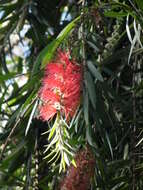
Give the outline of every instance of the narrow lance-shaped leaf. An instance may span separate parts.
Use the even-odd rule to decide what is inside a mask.
[[[99,81],[103,82],[104,79],[103,78],[99,71],[98,71],[91,61],[89,61],[88,60],[87,65],[90,71],[93,75],[93,76],[99,80]]]
[[[95,110],[96,104],[96,95],[95,88],[94,84],[95,86],[93,79],[91,75],[87,70],[85,73],[85,78],[88,92],[89,96],[90,99],[93,107]]]
[[[55,51],[60,44],[64,39],[65,38],[66,38],[69,33],[74,27],[77,21],[79,21],[80,17],[80,16],[78,17],[68,24],[61,32],[55,40],[54,40],[43,49],[40,53],[36,60],[35,65],[34,63],[33,74],[37,73],[41,63],[42,61],[41,69],[45,67],[48,62],[49,61],[50,61],[53,56]]]
[[[34,115],[37,107],[38,105],[38,100],[36,100],[35,104],[32,111],[30,116],[29,119],[25,132],[25,136],[26,136],[29,130],[30,126],[31,123]]]
[[[87,126],[89,123],[89,101],[87,89],[86,92],[84,89],[83,94],[83,104],[84,118]]]

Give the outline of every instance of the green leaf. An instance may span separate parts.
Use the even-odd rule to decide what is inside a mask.
[[[35,105],[34,105],[30,116],[29,119],[25,132],[25,136],[26,136],[29,130],[33,117],[35,113],[36,109],[38,105],[38,100],[36,100]]]
[[[55,123],[54,124],[50,132],[48,139],[49,140],[52,138],[58,125],[59,124]]]
[[[86,125],[90,124],[89,123],[89,101],[87,89],[86,92],[84,89],[83,94],[83,103],[84,117]]]
[[[29,94],[28,93],[24,95],[20,95],[18,96],[13,98],[7,102],[8,106],[13,106],[17,105],[22,102],[23,102],[28,98]]]
[[[1,5],[6,4],[11,2],[11,0],[0,0],[0,4],[3,4]]]
[[[74,159],[73,158],[71,162],[76,169],[77,167],[76,163]]]
[[[100,50],[95,44],[90,41],[87,41],[87,42],[91,48],[92,48],[96,51],[94,52],[99,52]]]
[[[16,3],[12,4],[6,5],[1,5],[0,7],[0,11],[4,11],[0,20],[0,22],[1,24],[4,18],[5,18],[11,13],[15,10],[18,4]],[[0,1],[0,3],[1,3],[1,2]]]
[[[87,65],[90,71],[93,75],[95,77],[100,81],[103,82],[104,80],[101,74],[100,73],[92,63],[93,62],[89,61],[88,60]]]
[[[16,77],[17,73],[8,73],[4,75],[0,75],[0,82],[1,84],[4,80],[5,81],[9,79],[11,79],[15,77]]]
[[[141,0],[136,0],[136,2],[139,8],[142,9],[143,9],[143,1]]]
[[[25,101],[21,107],[21,111],[20,109],[21,112],[25,110],[27,107],[28,106],[30,105],[32,101],[36,96],[36,90],[33,90],[31,94],[30,92],[30,94]]]
[[[40,53],[36,61],[33,71],[33,73],[37,72],[39,68],[40,63],[41,65],[41,69],[45,67],[48,62],[49,61],[51,60],[53,56],[55,51],[62,41],[67,37],[69,33],[74,27],[77,22],[78,20],[79,22],[80,16],[78,17],[68,24],[60,33],[54,41],[53,41],[44,48]],[[42,65],[41,63],[42,61]]]
[[[111,11],[107,11],[109,12],[104,12],[104,14],[106,17],[117,18],[123,17],[127,16],[128,13],[124,12],[119,12]]]
[[[91,128],[93,126],[88,125],[87,127],[86,125],[86,137],[87,141],[89,144],[89,145],[93,146],[92,132],[93,132]]]
[[[12,173],[16,170],[21,167],[21,165],[25,162],[24,155],[25,152],[23,148],[23,150],[17,154],[15,158],[14,157],[10,163],[8,170],[11,174]]]
[[[104,134],[106,135],[106,139],[109,147],[112,158],[113,158],[113,152],[111,144],[108,133]]]
[[[12,153],[3,160],[1,165],[0,168],[4,168],[3,169],[8,165],[10,161],[16,158],[19,153],[19,152],[23,151],[24,147],[26,144],[27,143],[23,140],[20,144],[18,144],[16,148],[12,151]]]
[[[95,86],[93,85],[95,85],[93,81],[93,79],[91,75],[87,70],[85,73],[86,86],[88,91],[89,97],[91,101],[93,107],[95,110],[96,104],[96,97]]]

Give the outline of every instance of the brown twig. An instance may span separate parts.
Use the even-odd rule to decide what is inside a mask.
[[[3,154],[6,148],[6,146],[7,146],[9,141],[17,126],[21,119],[19,118],[14,126],[10,132],[5,142],[3,148],[2,146],[2,150],[0,156],[0,162],[2,160]]]

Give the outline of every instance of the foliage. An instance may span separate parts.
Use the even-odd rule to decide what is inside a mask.
[[[143,118],[143,71],[142,56],[143,48],[142,44],[143,40],[142,36],[143,20],[143,4],[141,0],[128,1],[118,0],[83,0],[79,1],[71,0],[67,1],[49,0],[42,1],[36,0],[0,0],[0,154],[0,189],[6,190],[11,189],[31,189],[52,190],[57,189],[65,173],[63,168],[67,169],[68,160],[66,155],[71,156],[72,162],[76,169],[76,160],[73,155],[84,148],[88,145],[93,153],[95,160],[95,165],[94,176],[91,181],[90,190],[123,190],[128,189],[137,190],[141,190],[143,186],[143,179],[142,148],[143,138],[142,134]],[[75,57],[77,62],[83,66],[83,87],[81,101],[80,105],[76,113],[67,126],[63,119],[63,128],[57,128],[55,117],[49,122],[41,121],[38,117],[38,109],[39,101],[38,94],[43,76],[43,71],[48,62],[55,57],[58,48],[71,51],[71,58]],[[62,166],[59,157],[61,156],[51,144],[57,132],[59,134],[58,138],[62,138],[63,142],[62,147],[66,149],[66,154],[62,158]],[[50,163],[49,158],[54,152],[56,160],[52,159]],[[44,147],[48,144],[48,150]]]

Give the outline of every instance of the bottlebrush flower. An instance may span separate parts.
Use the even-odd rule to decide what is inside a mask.
[[[47,65],[45,69],[45,74],[42,82],[42,86],[39,92],[39,96],[42,101],[42,105],[39,108],[39,112],[40,118],[44,120],[48,120],[52,118],[58,111],[64,116],[68,118],[73,116],[79,104],[80,100],[81,85],[82,75],[82,71],[81,66],[78,65],[75,60],[70,60],[69,57],[70,56],[69,52],[63,52],[59,50],[58,53],[57,57],[54,62],[53,60],[48,64]]]
[[[59,190],[88,190],[88,189],[90,185],[90,181],[94,174],[94,170],[95,160],[89,148],[85,148],[87,149],[82,150],[76,155],[75,160],[77,167],[74,167],[72,164],[69,168],[67,172],[67,174],[64,178],[59,187]]]

